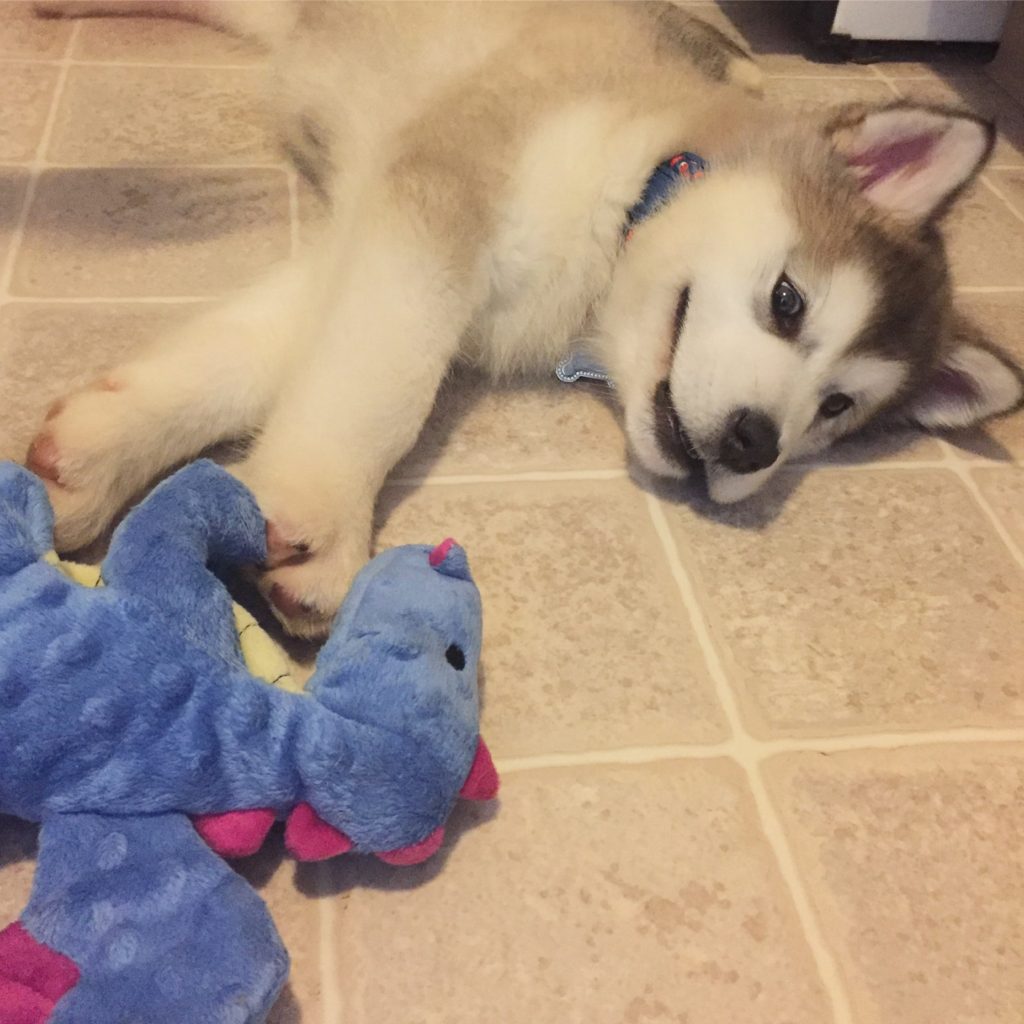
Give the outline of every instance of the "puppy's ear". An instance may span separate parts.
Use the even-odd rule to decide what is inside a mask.
[[[886,212],[906,221],[918,222],[941,216],[986,163],[995,141],[995,126],[969,113],[948,108],[899,102],[874,109],[859,105],[841,108],[828,123],[825,133],[855,176],[863,195]]]
[[[1005,354],[986,340],[980,330],[963,317],[958,316],[953,345],[934,369],[922,388],[910,397],[902,411],[904,416],[924,427],[934,429],[967,427],[987,418],[1013,410],[1024,403],[1024,372]]]

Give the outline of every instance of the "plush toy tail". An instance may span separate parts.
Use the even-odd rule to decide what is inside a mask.
[[[25,468],[10,462],[1,462],[0,467],[0,575],[9,575],[38,560],[53,545],[53,515],[43,483]]]

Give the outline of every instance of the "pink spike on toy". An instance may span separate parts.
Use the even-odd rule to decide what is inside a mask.
[[[441,565],[450,550],[457,543],[454,539],[449,537],[434,548],[429,555],[429,563],[432,567],[436,568]]]
[[[391,851],[379,852],[375,855],[382,861],[392,866],[401,867],[417,865],[425,861],[435,854],[441,847],[446,829],[442,825],[419,843]]]
[[[295,858],[301,861],[320,861],[349,852],[354,846],[350,838],[321,819],[308,803],[300,803],[292,811],[287,821],[285,832],[285,845]]]
[[[50,1019],[53,1009],[63,996],[78,983],[81,974],[72,960],[35,940],[19,921],[0,931],[0,1024],[41,1024]]]
[[[468,775],[459,793],[460,797],[474,801],[484,801],[492,799],[497,795],[500,783],[498,774],[489,751],[481,736],[478,741],[475,757]]]
[[[238,858],[253,855],[260,849],[275,820],[275,813],[268,809],[254,809],[198,816],[193,822],[198,833],[215,852],[226,858]]]

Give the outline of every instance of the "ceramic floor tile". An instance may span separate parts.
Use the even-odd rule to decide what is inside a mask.
[[[981,492],[1016,542],[1019,548],[1024,552],[1024,468],[1008,468],[1006,469],[978,469],[971,472]]]
[[[840,441],[827,450],[804,459],[794,460],[793,465],[804,465],[810,463],[832,466],[861,466],[871,463],[898,461],[916,462],[940,459],[943,452],[935,438],[920,430],[913,428],[903,428],[880,424]]]
[[[29,176],[28,169],[13,167],[0,168],[0,266],[3,266],[7,258],[14,229],[21,211]]]
[[[797,480],[785,474],[755,501],[724,508],[701,504],[667,509],[683,560],[691,567],[726,656],[726,667],[741,689],[747,723],[757,734],[798,734],[988,724],[1006,725],[1024,720],[1019,668],[1024,655],[1024,576],[957,477],[943,470],[867,471],[817,471]]]
[[[110,296],[210,295],[252,280],[256,273],[290,253],[289,200],[286,174],[279,170],[209,171],[122,169],[49,170],[42,175],[17,263],[12,288],[15,294],[31,296]]]
[[[34,158],[50,107],[58,72],[55,66],[42,64],[0,63],[0,74],[3,78],[4,100],[0,107],[0,161],[15,163],[29,161]]]
[[[990,340],[1003,348],[1024,367],[1024,292],[964,294],[957,297],[957,304],[985,333]],[[979,428],[951,433],[946,437],[962,455],[969,457],[976,456],[1003,461],[1024,457],[1024,412],[1019,412],[991,421]]]
[[[1024,218],[1024,168],[1020,169],[996,169],[988,171],[986,176],[1019,214]],[[1024,285],[1024,274],[1023,272],[1020,284]]]
[[[70,33],[70,23],[56,19],[38,18],[34,16],[33,5],[22,0],[0,3],[0,56],[49,59],[56,59],[63,55]]]
[[[1024,226],[1007,208],[1006,203],[979,181],[959,200],[946,219],[945,233],[955,285],[968,287],[1021,286],[1024,281]]]
[[[164,305],[150,303],[124,306],[101,304],[50,305],[18,302],[0,308],[0,392],[6,397],[0,409],[0,459],[22,459],[49,405],[60,396],[81,388],[158,336],[161,330],[194,314],[197,304]]]
[[[284,853],[281,835],[276,829],[259,855],[234,862],[235,868],[250,882],[267,904],[282,940],[292,960],[289,979],[266,1024],[319,1024],[321,1018],[320,942],[321,928],[320,923],[321,901],[319,894],[317,868],[309,865],[299,865]]]
[[[724,725],[701,656],[639,491],[626,481],[425,487],[413,493],[390,488],[382,499],[387,520],[378,542],[381,547],[455,537],[466,547],[483,599],[485,626],[484,655],[485,733],[496,756],[511,756],[691,741],[715,741],[724,737]]]
[[[156,67],[77,66],[70,70],[47,156],[51,163],[112,166],[121,163],[266,163],[280,159],[270,137],[260,99],[264,78],[258,69],[219,69]]]
[[[35,866],[37,827],[21,820],[0,814],[0,931],[19,917],[29,898]]]
[[[332,864],[333,884],[348,900],[334,936],[344,1014],[324,1024],[458,1024],[493,1019],[509,1024],[640,1024],[644,1022],[719,1024],[822,1024],[831,1017],[737,767],[718,761],[509,774],[496,815],[480,809],[462,810],[460,836],[442,853],[443,863],[396,871],[353,858]]]
[[[1024,829],[1024,747],[991,745],[857,753],[792,755],[768,762],[769,784],[795,838],[796,853],[829,940],[836,945],[849,982],[857,1024],[1019,1024],[1024,998],[1024,875],[1017,852]]]
[[[612,468],[625,467],[625,444],[616,413],[610,400],[580,387],[556,383],[498,387],[471,374],[460,374],[445,388],[416,448],[395,472],[395,477],[452,474]]]
[[[1024,109],[996,84],[987,79],[975,77],[953,78],[936,77],[924,80],[911,79],[895,83],[901,94],[907,98],[965,106],[983,116],[995,119],[1000,135],[992,156],[993,163],[1024,165]]]
[[[145,18],[96,18],[83,20],[72,53],[76,59],[90,61],[193,63],[204,64],[247,63],[262,62],[266,56],[250,43],[196,24]]]

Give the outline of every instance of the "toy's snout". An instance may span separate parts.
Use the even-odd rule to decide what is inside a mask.
[[[295,807],[287,821],[285,833],[285,845],[296,859],[306,861],[319,861],[349,852],[355,846],[349,837],[323,820],[307,802]],[[478,742],[473,763],[458,795],[472,801],[486,801],[494,798],[498,792],[500,781],[495,765],[485,742],[481,737]],[[376,852],[376,856],[386,863],[396,866],[409,866],[421,863],[437,852],[443,841],[445,829],[442,824],[425,839],[415,844],[394,850]]]

